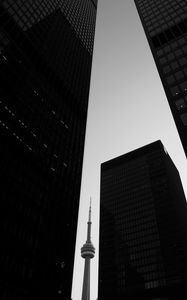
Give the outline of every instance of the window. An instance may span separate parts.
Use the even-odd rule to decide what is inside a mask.
[[[159,286],[159,282],[157,281],[152,281],[150,282],[146,282],[145,285],[146,290],[147,289],[154,288]]]
[[[178,62],[174,62],[170,64],[172,65],[171,66],[173,70],[177,69],[179,66]]]
[[[172,96],[175,96],[179,94],[180,92],[179,87],[177,86],[175,86],[170,89]]]
[[[175,104],[178,111],[179,109],[179,111],[184,109],[185,107],[186,109],[186,104],[183,98],[178,99],[176,102],[175,100]]]
[[[175,51],[176,56],[179,56],[183,54],[181,53],[183,53],[181,49],[179,49]]]
[[[168,60],[173,60],[175,57],[173,53],[171,53],[167,56]]]
[[[158,56],[161,56],[163,54],[163,50],[158,50],[157,53]]]
[[[173,84],[175,81],[175,79],[173,75],[170,76],[166,78],[168,84]]]
[[[187,61],[186,57],[181,57],[183,58],[179,59],[179,62],[181,66],[185,65],[187,62]]]
[[[175,73],[175,76],[177,80],[179,80],[183,78],[184,76],[183,72],[181,71],[177,71],[179,72]]]
[[[166,58],[164,57],[160,59],[160,63],[163,64],[167,62]]]
[[[180,45],[186,44],[184,43],[186,42],[184,38],[180,38],[178,41]]]
[[[185,81],[181,83],[180,86],[181,90],[183,91],[187,91],[187,81]]]
[[[184,68],[184,72],[187,77],[187,68]]]
[[[171,45],[171,47],[174,48],[172,49],[177,48],[178,44],[177,46],[177,42],[173,42]]]
[[[171,67],[169,66],[167,66],[163,68],[163,72],[166,74],[170,72],[171,71]]]
[[[167,45],[168,46],[164,47],[164,50],[167,54],[170,50],[170,47]]]
[[[187,45],[183,46],[183,49],[184,53],[187,53]]]
[[[187,126],[187,113],[185,113],[180,116],[183,124],[185,126]]]

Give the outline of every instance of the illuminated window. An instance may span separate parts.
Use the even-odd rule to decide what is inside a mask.
[[[29,150],[32,151],[32,148],[28,145],[26,145]]]
[[[183,91],[187,91],[187,81],[185,81],[181,83],[180,86],[181,90]]]
[[[170,89],[172,96],[177,96],[180,92],[179,87],[177,86],[175,86]]]
[[[179,99],[176,101],[175,100],[175,104],[178,111],[179,109],[179,111],[184,109],[185,107],[186,109],[186,104],[184,100],[184,99],[181,98]]]

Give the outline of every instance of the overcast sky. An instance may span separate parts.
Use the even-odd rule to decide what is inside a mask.
[[[185,178],[187,178],[187,163],[169,107],[155,64],[138,15],[133,0],[98,0],[96,31],[89,102],[87,127],[84,158],[78,228],[77,233],[77,238],[72,299],[75,300],[81,300],[83,276],[84,262],[80,255],[80,249],[86,240],[87,221],[88,217],[89,203],[90,195],[92,198],[92,239],[93,243],[96,248],[96,255],[91,262],[91,300],[96,300],[97,296],[98,253],[99,219],[100,175],[100,164],[105,161],[126,153],[154,141],[160,139],[164,145],[180,173],[184,189],[187,195],[187,186],[185,186]]]

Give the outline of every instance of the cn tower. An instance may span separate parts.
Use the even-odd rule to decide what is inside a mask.
[[[90,259],[92,259],[94,257],[95,253],[95,249],[91,241],[91,202],[90,200],[89,214],[89,218],[87,224],[87,238],[86,242],[81,249],[81,256],[85,259],[84,274],[83,283],[82,296],[82,300],[90,300]]]

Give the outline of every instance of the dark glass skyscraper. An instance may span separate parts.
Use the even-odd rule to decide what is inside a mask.
[[[151,49],[162,82],[177,129],[186,155],[187,157],[187,2],[184,0],[160,0],[156,1],[152,0],[135,0],[135,3]]]
[[[99,291],[98,300],[119,299],[158,299],[163,300],[178,299],[181,292],[186,297],[187,291],[187,206],[179,174],[177,170],[169,156],[165,151],[162,142],[158,141],[101,164],[101,191],[100,214],[100,240],[99,263]]]
[[[0,148],[1,152],[0,159],[1,188],[0,193],[0,209],[1,213],[0,226],[2,231],[0,253],[0,298],[12,300],[55,299],[70,299],[74,256],[82,165],[92,58],[97,1],[91,0],[27,0],[6,0],[0,2]]]

